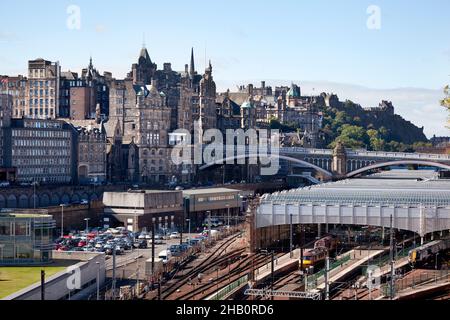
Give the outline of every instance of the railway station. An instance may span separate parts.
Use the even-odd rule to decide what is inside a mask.
[[[447,298],[450,278],[448,268],[450,241],[450,180],[442,179],[438,172],[428,170],[390,170],[368,176],[264,195],[249,201],[246,219],[233,233],[212,244],[185,268],[163,286],[160,298],[171,300],[357,300],[409,299],[417,296]],[[157,291],[153,290],[146,299],[158,299]]]

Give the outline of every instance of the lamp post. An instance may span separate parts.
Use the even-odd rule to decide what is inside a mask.
[[[208,211],[206,212],[208,216],[208,240],[211,240],[211,211]]]
[[[230,205],[228,204],[226,204],[228,217],[227,217],[228,219],[228,221],[227,225],[229,229],[230,227]]]
[[[101,300],[100,299],[100,264],[101,263],[97,262],[96,263],[98,269],[97,270],[97,301]]]
[[[65,237],[64,236],[64,207],[67,205],[63,204],[60,204],[61,210],[61,238]]]
[[[188,239],[188,243],[190,243],[191,237],[191,219],[186,219],[186,220],[188,223],[188,230],[189,234]]]
[[[435,270],[438,270],[438,259],[439,253],[440,252],[436,253],[435,264]]]
[[[1,253],[0,258],[1,261],[3,261],[3,250],[5,246],[5,244],[0,244]]]
[[[86,218],[84,219],[86,222],[86,236],[87,238],[87,234],[89,233],[89,225],[88,225],[90,218]]]

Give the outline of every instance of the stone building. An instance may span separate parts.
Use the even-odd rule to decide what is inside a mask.
[[[14,180],[14,169],[10,168],[10,164],[9,153],[7,149],[10,143],[7,139],[11,121],[12,100],[12,96],[5,94],[0,93],[0,181],[10,181]]]
[[[209,66],[206,68],[205,73],[200,81],[198,88],[199,106],[196,110],[197,112],[193,114],[193,120],[198,122],[199,130],[201,135],[207,130],[216,128],[217,124],[216,96],[216,85],[213,79],[212,72],[212,65],[209,61]]]
[[[156,80],[152,80],[151,86],[135,86],[137,97],[135,112],[136,132],[135,140],[139,151],[139,169],[137,180],[144,183],[157,184],[163,184],[168,182],[171,178],[172,166],[170,159],[171,152],[168,144],[171,120],[171,110],[168,105],[165,93],[157,91]]]
[[[20,75],[14,77],[4,76],[0,76],[0,92],[4,94],[8,94],[10,97],[10,102],[12,103],[11,116],[14,118],[20,118],[25,116],[25,110],[26,98],[27,81],[26,77]]]
[[[83,69],[80,78],[76,72],[61,72],[60,99],[60,110],[59,117],[75,120],[94,119],[98,108],[100,109],[100,114],[102,119],[106,119],[109,114],[109,89],[112,76],[110,72],[106,72],[102,75],[94,68],[91,57],[88,67]]]
[[[61,71],[59,63],[49,61],[39,58],[39,59],[28,61],[28,81],[27,83],[25,104],[23,107],[19,106],[18,114],[28,118],[39,119],[55,119],[59,114],[59,94]],[[15,110],[12,114],[16,114]]]
[[[78,155],[77,153],[78,164],[77,162],[78,183],[84,184],[85,183],[98,182],[98,183],[106,181],[106,155],[107,141],[105,132],[102,124],[95,127],[91,125],[84,127],[77,127],[78,136],[77,147]]]
[[[195,65],[192,51],[190,65],[185,65],[184,72],[174,71],[170,63],[163,63],[163,70],[158,70],[157,65],[153,63],[145,47],[140,52],[138,63],[132,65],[132,69],[125,80],[111,80],[109,93],[110,107],[109,121],[105,125],[110,146],[109,150],[110,154],[109,158],[121,158],[120,162],[114,164],[116,171],[111,166],[109,171],[111,175],[115,176],[114,172],[121,172],[129,179],[149,184],[165,184],[174,180],[183,181],[190,180],[193,174],[192,168],[172,165],[170,160],[171,152],[171,146],[169,142],[169,134],[177,129],[186,129],[193,134],[196,105],[202,105],[207,112],[208,118],[206,122],[209,128],[216,128],[215,85],[210,71],[203,77],[198,75],[195,71]],[[117,146],[121,139],[122,147]],[[211,105],[214,109],[211,116]],[[118,133],[122,137],[118,140]],[[118,170],[117,166],[123,167]],[[124,147],[128,145],[132,148]]]
[[[253,101],[252,97],[249,97],[248,101],[245,102],[241,107],[241,128],[245,130],[254,129],[256,128],[256,108]]]
[[[218,96],[217,103],[217,128],[223,132],[226,132],[227,129],[235,130],[241,128],[241,109],[239,105],[230,98],[229,94],[229,90],[224,94]]]

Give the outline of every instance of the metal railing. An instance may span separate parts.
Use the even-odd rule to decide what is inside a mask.
[[[218,291],[212,296],[211,296],[205,300],[221,300],[232,292],[239,287],[248,282],[248,275],[245,275],[222,289]]]
[[[409,289],[417,289],[426,285],[436,284],[439,282],[450,281],[450,270],[441,270],[433,271],[429,270],[431,271],[426,271],[414,276],[396,280],[394,287],[394,292],[397,294]],[[385,284],[381,286],[381,290],[384,296],[389,296],[390,288],[390,284]]]
[[[323,268],[323,269],[313,275],[308,277],[308,290],[312,290],[316,288],[321,282],[319,282],[319,279],[324,276],[326,272],[326,268]],[[346,254],[346,255],[330,264],[329,270],[329,274],[330,273],[337,268],[341,267],[351,259],[351,255],[350,254]]]

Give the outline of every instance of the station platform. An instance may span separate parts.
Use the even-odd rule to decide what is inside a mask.
[[[298,269],[299,265],[300,249],[297,249],[293,251],[292,259],[290,253],[284,255],[275,259],[274,266],[274,275],[281,271],[284,271],[290,269]],[[255,282],[257,283],[262,281],[271,276],[271,265],[270,256],[268,256],[268,263],[265,265],[255,270]]]
[[[351,259],[341,265],[341,266],[334,269],[330,270],[329,275],[329,281],[328,279],[329,286],[335,282],[339,282],[344,276],[367,263],[370,260],[375,258],[384,252],[384,250],[353,250],[343,255],[349,255]],[[322,276],[317,279],[317,284],[316,290],[325,290],[325,278],[326,277]]]

